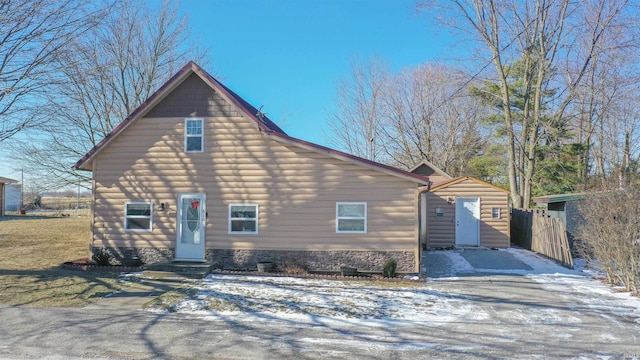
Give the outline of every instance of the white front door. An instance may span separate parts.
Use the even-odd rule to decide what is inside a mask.
[[[455,215],[456,229],[455,237],[457,246],[479,246],[479,230],[480,208],[480,202],[479,198],[456,198],[456,211]]]
[[[205,240],[206,212],[206,195],[202,193],[184,193],[178,195],[177,229],[176,260],[201,261],[205,258],[204,244]]]

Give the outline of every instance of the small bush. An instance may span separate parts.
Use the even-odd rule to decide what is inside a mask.
[[[123,265],[131,267],[139,267],[144,265],[144,261],[137,256],[132,256],[124,261]]]
[[[289,260],[280,265],[280,267],[285,274],[289,274],[293,275],[298,274],[305,274],[309,271],[308,270],[307,266],[302,262],[297,260]]]
[[[111,255],[109,251],[103,248],[98,248],[100,249],[95,250],[92,256],[92,262],[100,266],[107,266],[111,265]]]
[[[386,278],[395,278],[397,274],[396,271],[397,266],[397,262],[395,259],[391,258],[385,261],[383,269],[383,276]]]

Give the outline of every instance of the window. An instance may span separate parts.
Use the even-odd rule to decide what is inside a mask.
[[[130,231],[152,231],[152,220],[153,214],[152,203],[140,202],[125,203],[125,230]]]
[[[443,208],[442,208],[439,207],[435,209],[435,215],[437,218],[442,217],[444,217],[444,213]]]
[[[258,204],[231,204],[229,207],[229,233],[233,234],[237,233],[242,234],[258,234]]]
[[[203,152],[203,119],[185,119],[185,152]]]
[[[500,219],[501,217],[501,209],[499,207],[496,207],[492,208],[492,218],[496,219]]]
[[[367,204],[363,202],[358,203],[354,202],[340,202],[336,204],[336,233],[366,233],[367,229]]]

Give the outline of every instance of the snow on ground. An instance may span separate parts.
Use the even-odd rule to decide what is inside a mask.
[[[386,319],[418,321],[454,321],[462,317],[471,317],[478,318],[475,307],[453,298],[449,295],[432,290],[423,283],[407,283],[360,281],[344,281],[282,277],[228,275],[217,275],[213,274],[194,285],[188,298],[170,306],[171,312],[205,315],[210,318],[221,316],[228,316],[241,313],[266,314],[271,317],[301,320],[311,320],[318,317],[359,320],[379,320]]]
[[[534,270],[526,274],[527,277],[541,284],[545,289],[559,293],[568,302],[574,303],[576,307],[584,307],[594,310],[611,321],[609,314],[634,318],[636,323],[640,324],[640,298],[631,296],[629,292],[621,291],[618,287],[613,287],[599,280],[601,273],[596,269],[586,268],[584,260],[579,259],[574,263],[575,271],[557,265],[552,261],[525,250],[513,249],[508,249],[513,255],[530,264],[535,265]]]
[[[331,319],[350,322],[372,321],[382,324],[386,321],[443,323],[486,319],[490,316],[471,299],[458,296],[454,293],[438,290],[437,282],[454,280],[458,277],[431,279],[427,282],[404,283],[365,281],[346,281],[284,277],[229,275],[212,274],[192,285],[186,292],[186,298],[168,306],[169,312],[175,312],[212,320],[238,315],[307,321],[327,320]],[[574,270],[564,268],[527,250],[513,248],[505,250],[532,269],[476,269],[460,255],[460,251],[445,251],[453,271],[465,273],[474,272],[512,273],[525,276],[541,284],[546,289],[572,297],[568,300],[579,306],[602,309],[603,316],[608,312],[640,319],[640,298],[633,297],[626,293],[617,293],[609,286],[592,277],[581,268]],[[157,312],[166,311],[159,309],[150,309]]]

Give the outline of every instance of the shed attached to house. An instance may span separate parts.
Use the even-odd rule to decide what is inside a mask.
[[[4,216],[5,214],[5,204],[6,200],[5,189],[5,185],[8,184],[16,183],[19,181],[3,177],[0,177],[0,216]]]
[[[424,214],[426,226],[424,243],[427,248],[439,248],[473,246],[481,246],[495,248],[506,248],[510,246],[510,219],[508,191],[469,176],[456,178],[439,184],[434,184],[431,188],[424,191],[426,203]]]
[[[386,259],[396,258],[399,272],[419,272],[421,259],[418,231],[418,210],[419,188],[429,183],[428,177],[384,165],[291,137],[253,106],[191,62],[184,67],[78,162],[76,168],[93,172],[92,250],[106,249],[122,260],[136,256],[148,263],[163,261],[209,261],[224,269],[255,269],[257,261],[272,261],[281,266],[294,263],[312,270],[338,270],[342,266],[356,267],[361,271],[381,271]]]

